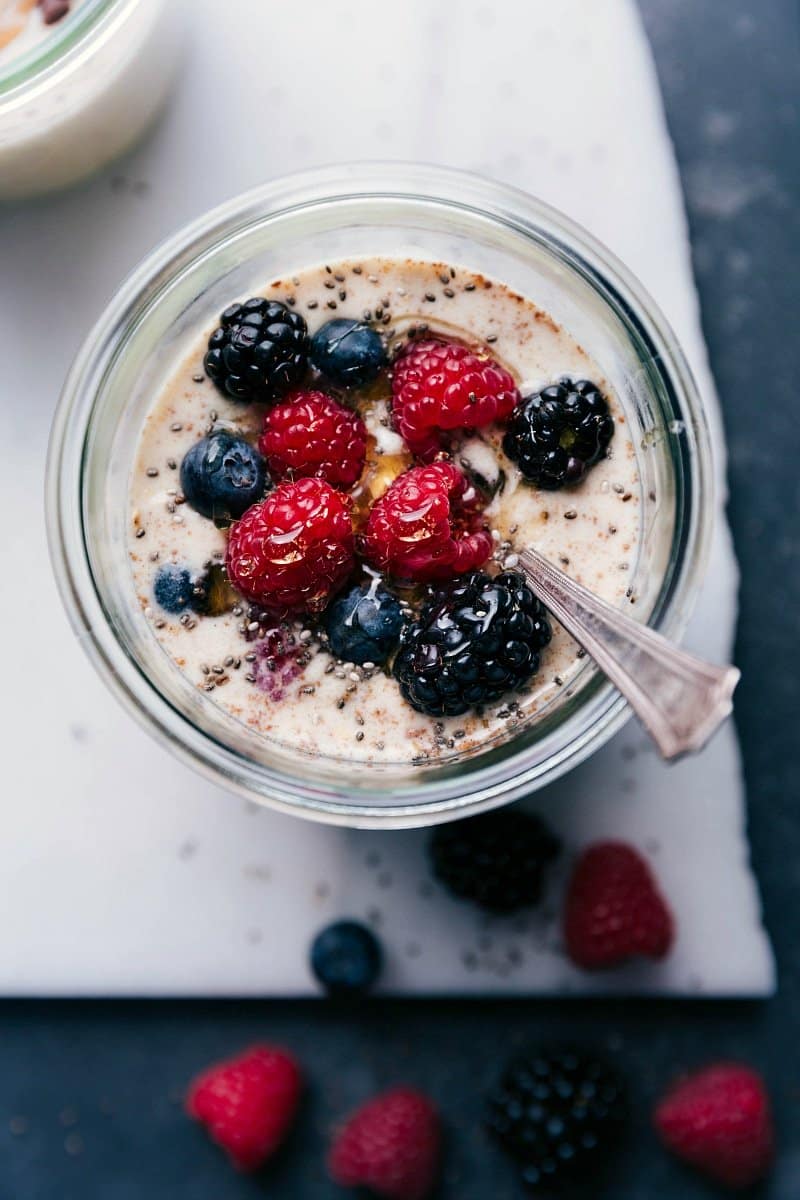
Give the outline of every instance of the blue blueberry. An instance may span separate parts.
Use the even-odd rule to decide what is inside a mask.
[[[343,387],[361,386],[375,379],[387,362],[386,352],[380,335],[365,322],[348,319],[334,319],[323,325],[313,336],[311,346],[311,360],[314,366],[333,382]]]
[[[379,585],[376,589],[357,586],[332,602],[325,614],[325,625],[332,651],[339,659],[360,664],[368,662],[383,664],[397,645],[403,625],[403,616],[398,600]]]
[[[247,441],[226,430],[217,430],[192,446],[183,459],[180,472],[181,487],[188,503],[204,517],[223,523],[238,519],[249,507],[262,498],[270,483],[264,459]]]
[[[329,993],[339,995],[356,995],[367,991],[374,985],[381,971],[383,958],[381,947],[373,933],[365,926],[355,921],[343,920],[330,925],[318,933],[312,944],[310,958],[312,970],[317,979]]]
[[[154,580],[153,591],[154,597],[157,602],[166,612],[176,615],[188,608],[192,599],[192,583],[189,571],[185,568],[173,563],[166,563],[159,567]]]

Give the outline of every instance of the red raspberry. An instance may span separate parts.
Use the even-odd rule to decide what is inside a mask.
[[[509,417],[521,398],[511,375],[485,352],[475,352],[460,344],[436,339],[426,339],[410,343],[394,364],[392,382],[392,410],[397,429],[413,453],[424,461],[432,460],[442,449],[443,433],[458,430],[474,430]]]
[[[300,1096],[301,1080],[298,1065],[285,1051],[264,1045],[255,1045],[234,1058],[211,1066],[191,1083],[186,1102],[187,1114],[205,1125],[212,1139],[225,1150],[235,1167],[242,1171],[253,1171],[262,1165],[283,1142],[294,1120]]]
[[[284,402],[270,409],[265,416],[259,448],[266,459],[273,479],[318,477],[337,487],[348,489],[360,478],[366,457],[367,433],[364,423],[357,414],[343,407],[330,397],[320,391],[295,391]]]
[[[352,1115],[336,1139],[328,1159],[329,1171],[334,1181],[343,1186],[364,1187],[389,1200],[423,1200],[433,1189],[437,1177],[441,1148],[440,1122],[436,1109],[423,1094],[408,1088],[398,1088],[373,1098]]]
[[[415,467],[400,475],[372,508],[363,539],[363,553],[374,567],[399,579],[421,582],[448,579],[482,566],[493,550],[491,536],[482,525],[476,492],[457,468],[449,463],[438,463],[425,467]]]
[[[657,1106],[654,1116],[656,1129],[667,1148],[679,1157],[719,1182],[733,1189],[747,1189],[764,1176],[770,1167],[774,1152],[774,1135],[768,1094],[761,1077],[747,1066],[734,1063],[721,1063],[711,1065],[677,1082]]]
[[[226,564],[231,583],[245,597],[277,615],[299,612],[317,612],[324,608],[329,598],[346,580],[354,565],[354,540],[348,500],[321,479],[303,479],[280,485],[262,501],[252,506],[230,530]]]
[[[587,969],[611,967],[638,955],[660,960],[670,951],[674,936],[673,918],[648,865],[636,849],[626,843],[609,841],[595,844],[584,852],[575,867],[567,894],[564,928],[567,950],[573,962]]]

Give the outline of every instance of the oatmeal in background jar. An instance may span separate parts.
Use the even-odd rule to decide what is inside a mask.
[[[0,200],[18,199],[68,186],[96,171],[131,147],[154,121],[168,96],[184,37],[184,5],[182,0],[0,0]]]

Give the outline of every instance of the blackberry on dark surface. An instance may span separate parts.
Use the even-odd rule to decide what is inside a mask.
[[[538,903],[542,895],[546,869],[559,852],[560,842],[537,816],[515,809],[505,809],[437,827],[432,836],[429,849],[434,875],[454,895],[474,902],[493,913],[506,914]]]
[[[472,708],[496,701],[507,692],[522,687],[538,671],[541,649],[551,641],[551,631],[545,610],[520,573],[510,571],[493,578],[482,572],[472,572],[437,592],[417,620],[405,628],[393,670],[404,698],[417,710],[432,716],[459,715]]]
[[[597,386],[588,380],[575,381],[565,377],[560,382],[524,399],[511,416],[503,442],[503,449],[527,480],[546,490],[554,490],[579,483],[591,466],[604,457],[614,433],[614,422],[605,399]]]
[[[233,304],[222,313],[219,326],[210,337],[204,364],[207,373],[221,391],[236,400],[246,402],[270,402],[300,383],[307,369],[310,346],[306,323],[303,317],[280,302],[255,297],[240,304]]]
[[[599,1174],[617,1147],[626,1126],[628,1111],[625,1085],[620,1075],[607,1064],[570,1047],[549,1049],[510,1062],[497,1088],[488,1097],[487,1127],[494,1138],[519,1163],[522,1182],[536,1194],[574,1195],[573,1186],[585,1180],[595,1184]]]

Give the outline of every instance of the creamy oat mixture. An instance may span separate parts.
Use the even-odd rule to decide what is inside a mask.
[[[337,662],[317,641],[313,624],[291,623],[297,653],[286,669],[268,673],[255,652],[262,632],[249,617],[246,601],[219,616],[169,615],[153,599],[154,575],[162,563],[180,563],[194,575],[225,558],[226,533],[192,510],[180,494],[179,469],[184,453],[213,427],[226,426],[254,440],[260,430],[263,406],[238,404],[223,397],[203,372],[203,358],[216,314],[209,314],[209,325],[157,397],[144,424],[130,482],[130,557],[138,600],[165,652],[207,698],[270,740],[302,752],[347,760],[401,764],[452,756],[495,739],[556,700],[583,665],[576,643],[553,621],[553,642],[543,651],[540,670],[526,689],[478,713],[438,720],[418,713],[402,699],[397,684],[386,671]],[[500,448],[502,430],[490,428],[452,445],[453,459],[496,490],[484,513],[495,542],[495,561],[513,568],[517,550],[530,544],[604,599],[623,605],[636,560],[642,506],[636,456],[621,406],[595,362],[545,312],[496,281],[436,263],[376,258],[318,266],[269,284],[262,294],[290,304],[306,318],[311,333],[329,318],[370,316],[394,345],[419,326],[485,345],[515,376],[524,396],[566,375],[593,380],[606,394],[616,426],[609,456],[592,468],[579,486],[548,493],[525,482]],[[370,434],[367,467],[356,493],[356,522],[410,461],[399,436],[392,430],[385,385],[373,385],[361,410]]]

